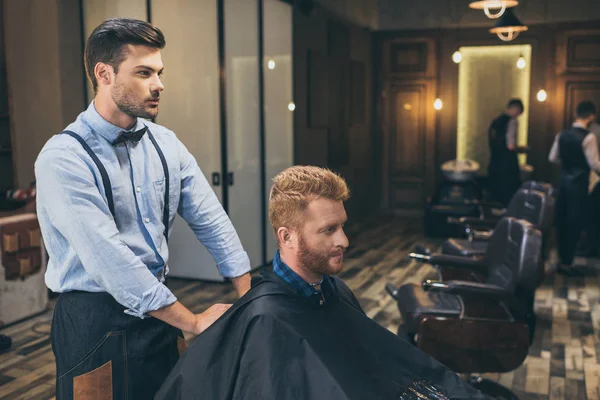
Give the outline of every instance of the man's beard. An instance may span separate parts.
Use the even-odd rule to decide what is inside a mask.
[[[157,91],[151,93],[151,97],[140,102],[133,93],[123,84],[116,82],[112,92],[112,98],[120,111],[133,118],[137,118],[154,119],[158,114],[158,106],[154,107],[150,107],[146,105],[145,100],[159,99],[159,92]]]
[[[340,272],[343,268],[343,261],[338,265],[333,266],[330,264],[332,253],[331,251],[323,252],[319,252],[309,248],[303,236],[300,236],[298,244],[299,248],[298,259],[300,267],[308,271],[318,274],[334,275]],[[339,252],[344,252],[341,248]]]

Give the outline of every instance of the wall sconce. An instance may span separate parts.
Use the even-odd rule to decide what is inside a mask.
[[[295,109],[295,104],[292,102],[291,101],[288,105],[288,110],[290,111],[294,111]]]
[[[542,89],[543,90],[538,91],[537,96],[536,96],[538,101],[541,102],[542,102],[546,101],[547,97],[547,95],[546,91]]]
[[[521,55],[518,59],[516,64],[517,68],[522,69],[524,69],[526,65],[526,61],[524,57]]]
[[[275,68],[276,64],[274,60],[269,60],[267,65],[270,70],[273,70]]]
[[[462,60],[462,55],[460,51],[458,50],[453,53],[452,58],[453,62],[457,64],[461,62]]]
[[[434,102],[434,104],[433,105],[435,110],[441,110],[443,106],[443,103],[441,99],[439,98],[437,98]]]

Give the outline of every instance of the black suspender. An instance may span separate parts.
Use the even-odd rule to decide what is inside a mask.
[[[111,183],[106,169],[93,151],[85,141],[77,134],[71,131],[66,130],[60,133],[62,134],[66,134],[76,139],[82,146],[93,160],[99,170],[102,178],[103,184],[107,199],[109,209],[114,218],[116,219],[114,207],[114,203]],[[167,163],[163,153],[155,139],[149,130],[146,131],[159,156],[164,172],[165,182],[164,208],[163,213],[164,235],[168,244],[169,209],[169,201],[170,197],[169,192],[169,173]]]

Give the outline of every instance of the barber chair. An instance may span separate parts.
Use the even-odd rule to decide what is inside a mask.
[[[483,282],[475,282],[455,280],[443,281],[424,281],[422,285],[406,284],[398,288],[388,284],[385,289],[396,301],[404,322],[397,334],[404,335],[419,348],[458,373],[472,374],[509,372],[519,367],[526,358],[533,336],[535,317],[528,301],[537,286],[537,269],[541,255],[542,243],[541,232],[526,221],[505,216],[494,230],[485,257],[480,259],[441,255],[421,256],[424,262],[474,271],[486,277]],[[489,396],[511,399],[518,399],[510,390],[493,381],[477,377],[470,379],[470,383]]]
[[[444,237],[461,236],[463,229],[459,219],[464,216],[473,217],[481,217],[486,214],[486,210],[481,208],[486,206],[483,202],[483,192],[481,186],[476,180],[476,176],[479,169],[479,164],[471,160],[454,160],[444,163],[440,168],[444,177],[444,181],[438,185],[433,195],[426,200],[424,211],[424,219],[425,235],[431,237]]]
[[[533,226],[541,231],[543,239],[542,262],[547,258],[549,236],[551,235],[554,217],[554,199],[550,196],[538,191],[526,189],[520,189],[513,197],[507,209],[506,216],[523,219],[533,224]],[[487,220],[464,218],[460,220],[465,224],[468,239],[451,238],[445,241],[442,246],[442,253],[451,255],[472,257],[477,256],[482,257],[485,253],[487,249],[490,237],[493,231],[491,227],[496,225],[497,222],[493,220]]]

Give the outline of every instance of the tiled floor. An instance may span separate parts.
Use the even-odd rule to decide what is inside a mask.
[[[589,272],[586,277],[568,278],[557,275],[549,277],[536,293],[536,308],[538,319],[535,341],[524,364],[511,373],[486,375],[511,388],[523,399],[600,399],[600,260],[580,260],[587,263]],[[439,240],[423,239],[420,221],[410,221],[388,216],[369,219],[348,228],[351,246],[347,254],[345,270],[341,275],[358,297],[368,316],[395,333],[401,321],[395,302],[383,291],[386,282],[398,285],[410,282],[418,283],[427,278],[435,276],[435,270],[431,267],[413,262],[406,257],[416,243],[423,243],[434,248],[441,244]],[[54,397],[55,367],[49,340],[51,309],[44,314],[0,331],[13,337],[14,344],[11,350],[0,355],[0,398],[7,400],[22,399],[46,399]],[[229,284],[210,283],[173,279],[168,284],[184,304],[198,313],[213,303],[233,301],[234,297]],[[193,336],[186,336],[189,341]]]

